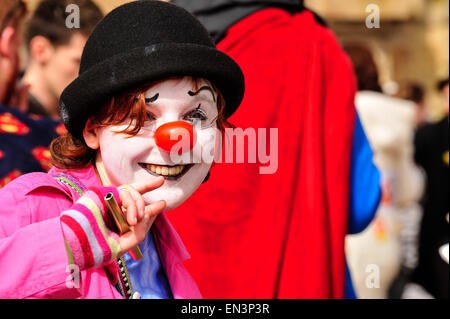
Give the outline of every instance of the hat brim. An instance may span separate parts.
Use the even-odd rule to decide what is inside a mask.
[[[189,76],[205,78],[210,81],[221,91],[226,103],[224,114],[227,119],[236,111],[243,98],[245,89],[244,77],[240,68],[230,57],[214,48],[195,44],[161,43],[131,50],[124,54],[116,55],[95,65],[78,76],[63,92],[60,99],[60,105],[61,117],[69,132],[76,137],[81,138],[85,123],[93,114],[100,104],[104,103],[114,95],[147,83],[175,76]]]

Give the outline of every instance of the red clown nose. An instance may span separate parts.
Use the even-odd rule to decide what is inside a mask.
[[[182,121],[176,121],[162,124],[155,132],[154,136],[156,144],[159,148],[164,150],[170,153],[174,153],[178,152],[179,155],[192,149],[196,142],[197,137],[196,135],[196,131],[193,126],[189,123]]]

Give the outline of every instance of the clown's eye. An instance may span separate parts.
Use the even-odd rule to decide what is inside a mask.
[[[156,119],[152,113],[148,111],[147,110],[146,115],[145,121],[148,122],[150,122],[156,120]]]
[[[204,121],[208,119],[206,113],[202,110],[200,108],[200,104],[197,108],[187,113],[184,117],[185,120],[192,121],[198,120],[200,121]]]

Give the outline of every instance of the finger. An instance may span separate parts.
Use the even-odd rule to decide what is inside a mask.
[[[162,212],[163,212],[166,207],[166,201],[162,200],[155,202],[145,207],[145,216],[147,216],[148,214],[149,217],[154,219],[155,218]]]
[[[153,223],[154,218],[151,218],[149,214],[145,214],[144,218],[134,226],[133,225],[132,230],[120,236],[120,246],[123,253],[127,252],[144,240],[148,233]]]
[[[136,246],[141,242],[141,238],[138,238],[137,234],[136,232],[132,232],[130,231],[120,236],[119,242],[121,249],[122,253],[120,255],[124,254]]]
[[[163,212],[166,206],[166,202],[162,200],[151,204],[146,207],[146,212],[144,218],[138,223],[133,228],[133,232],[135,235],[135,239],[139,242],[145,239],[145,237],[150,229],[157,216],[162,212]]]
[[[126,210],[126,212],[125,216],[127,221],[130,226],[132,226],[136,225],[137,221],[137,207],[135,201],[128,190],[120,190],[119,193],[121,199],[122,205]]]
[[[164,184],[164,177],[161,176],[155,179],[151,179],[144,181],[137,182],[131,185],[137,191],[141,194],[144,194],[150,191],[154,190],[158,188]]]
[[[153,223],[153,219],[151,218],[149,214],[145,214],[143,219],[133,227],[133,232],[135,235],[136,240],[139,242],[145,239],[145,238]]]
[[[145,212],[145,202],[141,195],[137,192],[136,192],[138,197],[136,198],[135,198],[138,211],[138,219],[139,221],[143,219],[141,218],[144,218]]]
[[[137,205],[138,215],[138,221],[139,221],[144,217],[145,211],[145,202],[141,195],[133,186],[129,185],[127,185],[126,190],[129,191],[132,197],[135,201],[136,207]]]

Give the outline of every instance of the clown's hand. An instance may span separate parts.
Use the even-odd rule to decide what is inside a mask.
[[[146,236],[157,216],[164,211],[167,203],[163,200],[146,205],[142,195],[148,192],[156,189],[163,185],[164,181],[163,176],[154,180],[126,185],[124,185],[118,188],[121,202],[124,209],[124,216],[130,227],[130,231],[120,236],[120,241],[121,253],[118,255],[121,256],[136,246],[145,239]]]

